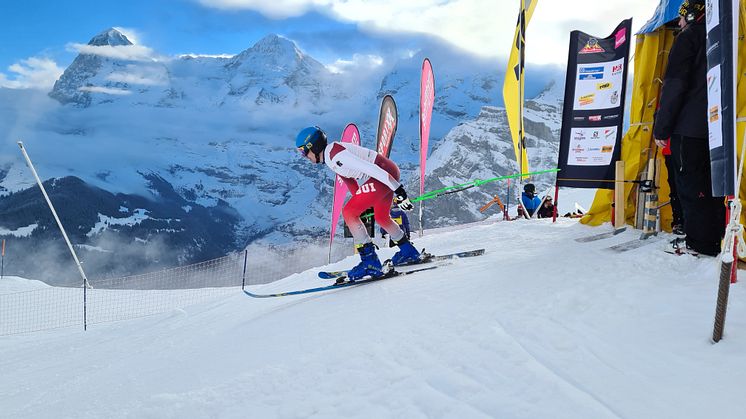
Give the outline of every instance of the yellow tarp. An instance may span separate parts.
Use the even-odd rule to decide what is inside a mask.
[[[673,30],[662,27],[654,32],[642,35],[637,35],[634,60],[633,87],[630,109],[630,127],[623,138],[621,157],[625,164],[625,180],[640,180],[640,173],[645,170],[648,156],[648,148],[652,143],[652,125],[657,105],[661,82],[664,74],[670,47],[673,41]],[[746,0],[740,0],[740,19],[737,100],[737,140],[739,157],[746,124],[746,44],[743,37],[746,32]],[[613,190],[599,189],[596,194],[592,206],[580,222],[589,225],[598,225],[611,221],[613,194]],[[632,183],[625,183],[625,207],[626,223],[634,225],[637,207],[637,186]],[[661,203],[668,201],[669,189],[667,182],[667,173],[660,150],[656,155],[660,162],[660,170],[658,176],[658,196]],[[670,205],[661,208],[661,225],[665,231],[670,231],[672,217]],[[739,190],[741,202],[746,202],[746,179],[742,179]]]

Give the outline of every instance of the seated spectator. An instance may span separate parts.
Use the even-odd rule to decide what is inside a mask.
[[[404,211],[395,204],[393,204],[390,211],[390,215],[393,221],[401,228],[405,235],[408,240],[410,237],[410,231],[411,233],[408,217],[405,211]],[[397,244],[389,238],[389,247],[393,247]],[[387,235],[386,231],[382,227],[381,229],[382,237],[386,237]]]
[[[524,186],[524,190],[521,197],[522,208],[526,211],[526,217],[530,218],[539,207],[541,205],[541,201],[535,194],[535,185],[530,183],[529,183]],[[519,215],[521,210],[519,205]]]
[[[538,218],[552,218],[554,215],[554,206],[553,201],[551,197],[547,196],[539,209],[537,214]]]

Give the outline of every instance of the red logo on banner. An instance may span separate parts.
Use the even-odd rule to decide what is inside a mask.
[[[595,38],[590,38],[587,42],[585,46],[579,51],[579,54],[583,54],[596,53],[605,52],[605,51],[599,44],[597,39]]]

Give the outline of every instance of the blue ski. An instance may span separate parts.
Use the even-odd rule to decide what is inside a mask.
[[[400,265],[398,267],[413,266],[422,264],[466,257],[473,257],[483,255],[486,249],[478,249],[474,250],[442,255],[433,255],[426,253],[423,248],[422,252],[424,256],[419,262]],[[323,271],[318,273],[319,278],[324,279],[332,279],[343,278],[347,276],[349,270],[344,270],[342,271],[335,271],[325,272]]]
[[[265,294],[254,294],[244,289],[244,293],[249,296],[255,298],[269,298],[305,294],[319,292],[341,288],[361,285],[390,278],[412,274],[418,272],[435,269],[439,266],[430,266],[402,272],[391,269],[392,270],[382,276],[365,278],[355,281],[351,281],[347,280],[343,282],[327,286],[311,288],[302,290],[291,291],[279,293]],[[333,278],[337,280],[342,278]]]

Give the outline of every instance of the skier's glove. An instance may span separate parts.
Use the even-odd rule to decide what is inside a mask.
[[[407,196],[408,195],[401,184],[394,192],[394,202],[397,206],[403,210],[408,211],[412,210],[414,206]]]

